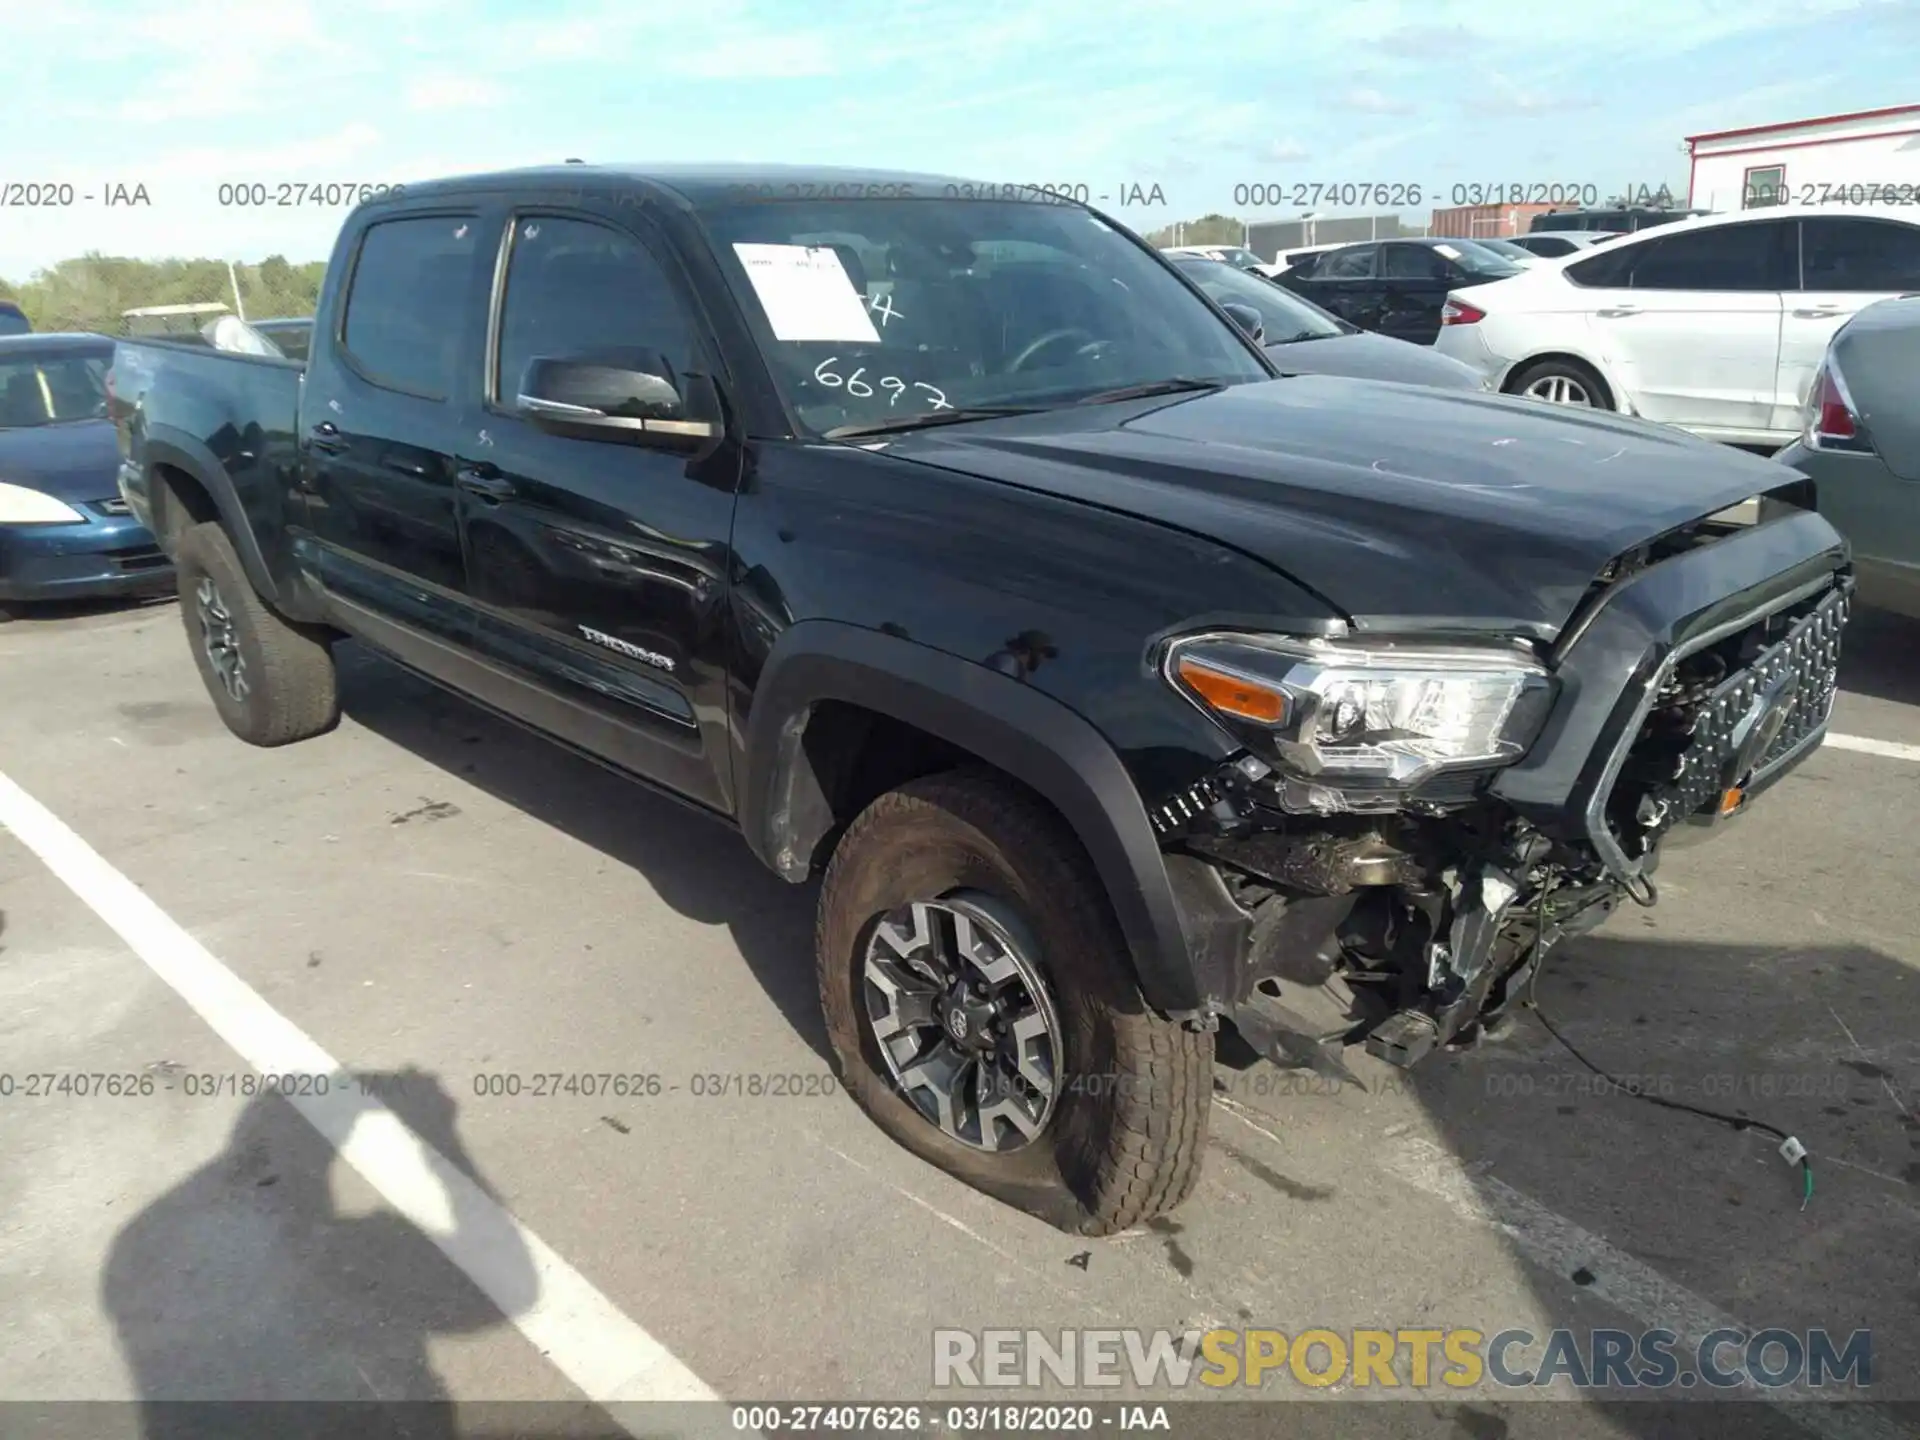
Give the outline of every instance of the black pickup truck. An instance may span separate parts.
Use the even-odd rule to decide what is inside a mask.
[[[1092,209],[1045,194],[915,174],[562,166],[412,186],[353,211],[327,271],[306,364],[157,342],[122,344],[112,372],[125,498],[177,560],[186,633],[215,705],[238,737],[272,746],[325,732],[339,713],[331,646],[344,636],[725,821],[786,881],[822,876],[815,947],[821,998],[842,1078],[876,1122],[922,1157],[1066,1229],[1110,1234],[1178,1205],[1200,1170],[1221,1021],[1274,1062],[1341,1072],[1354,1045],[1399,1066],[1484,1037],[1554,944],[1631,900],[1651,905],[1661,843],[1733,817],[1823,740],[1853,579],[1849,551],[1793,471],[1641,422],[1460,391],[1319,376],[1283,378],[1232,318],[1138,238]]]

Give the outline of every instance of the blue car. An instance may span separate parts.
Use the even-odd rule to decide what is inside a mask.
[[[117,492],[119,456],[114,427],[107,415],[106,375],[114,355],[114,342],[106,336],[83,334],[0,335],[0,619],[11,608],[35,601],[145,596],[173,590],[172,566]]]

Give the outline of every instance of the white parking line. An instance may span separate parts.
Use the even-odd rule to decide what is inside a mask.
[[[1829,733],[1824,742],[1827,747],[1890,758],[1920,762],[1920,745],[1904,744],[1844,734]]]
[[[329,1086],[329,1094],[285,1097],[391,1205],[417,1226],[502,1310],[508,1320],[589,1399],[606,1406],[657,1400],[715,1400],[719,1396],[674,1355],[383,1104],[345,1087]],[[6,776],[0,773],[0,825],[19,838],[239,1055],[262,1074],[339,1075],[344,1067],[278,1012],[58,818]]]
[[[1564,1277],[1581,1267],[1592,1277],[1581,1293],[1603,1300],[1648,1329],[1665,1329],[1680,1337],[1674,1356],[1695,1353],[1706,1336],[1717,1330],[1736,1330],[1749,1337],[1757,1331],[1630,1255],[1490,1175],[1464,1173],[1459,1159],[1435,1143],[1405,1136],[1381,1153],[1382,1166],[1400,1180],[1440,1201],[1462,1217],[1493,1227],[1521,1254],[1541,1268]],[[1781,1413],[1820,1440],[1900,1440],[1910,1434],[1890,1413],[1874,1405],[1833,1406],[1837,1393],[1816,1391],[1802,1383],[1769,1390],[1742,1375],[1743,1384],[1726,1392],[1727,1398],[1766,1398],[1778,1405]],[[1731,1346],[1719,1358],[1731,1370],[1734,1366]]]

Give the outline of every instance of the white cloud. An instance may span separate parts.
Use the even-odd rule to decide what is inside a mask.
[[[1366,114],[1410,114],[1415,107],[1406,101],[1394,98],[1374,87],[1360,86],[1349,90],[1338,103],[1347,109]]]
[[[1303,162],[1311,159],[1311,152],[1298,141],[1289,138],[1272,141],[1265,152],[1265,158],[1278,163],[1292,163]]]
[[[407,88],[405,98],[409,108],[418,111],[437,111],[465,108],[487,108],[502,102],[506,92],[497,82],[483,77],[451,74],[424,77],[413,82]]]

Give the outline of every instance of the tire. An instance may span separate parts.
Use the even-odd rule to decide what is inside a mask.
[[[1535,362],[1522,369],[1507,385],[1508,393],[1525,396],[1536,386],[1545,387],[1557,384],[1582,395],[1583,399],[1553,399],[1546,395],[1528,396],[1545,402],[1612,411],[1615,407],[1612,395],[1604,380],[1591,367],[1572,359],[1555,358]]]
[[[217,523],[200,523],[182,533],[175,556],[182,619],[203,683],[227,727],[243,741],[265,747],[284,745],[323,733],[336,725],[339,713],[335,666],[325,632],[287,620],[270,609],[253,588],[227,534]],[[237,675],[239,684],[230,689],[228,677]],[[238,667],[221,670],[233,658]]]
[[[1174,1210],[1190,1193],[1201,1169],[1212,1090],[1213,1037],[1153,1013],[1141,995],[1107,897],[1077,839],[1051,809],[995,772],[967,769],[921,778],[880,797],[853,821],[833,852],[819,902],[815,945],[823,1008],[838,1076],[873,1120],[905,1148],[991,1195],[1075,1235],[1109,1235]],[[1001,925],[994,933],[1014,943],[1050,998],[1054,1034],[1051,1107],[1033,1137],[1023,1143],[1004,1120],[993,1125],[1020,1147],[993,1151],[957,1137],[925,1112],[897,1077],[876,1033],[872,996],[884,993],[867,979],[868,946],[884,947],[883,922],[899,937],[901,908],[943,900]],[[915,1034],[940,1047],[952,1039],[934,1023]],[[913,1091],[930,1104],[933,1089]]]

